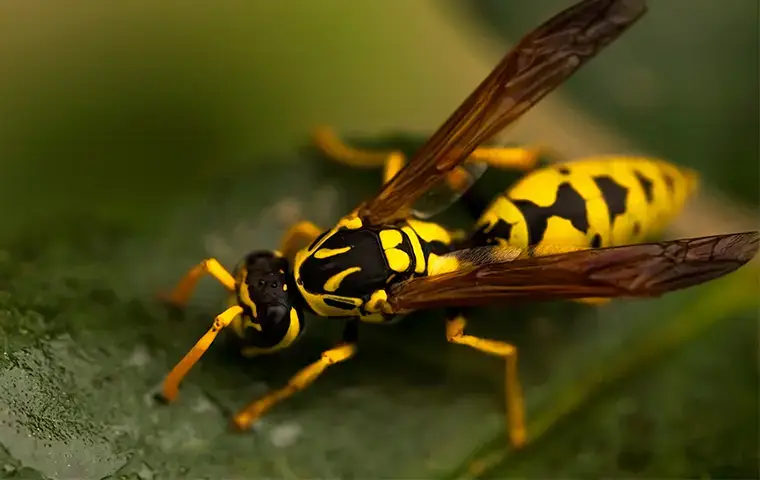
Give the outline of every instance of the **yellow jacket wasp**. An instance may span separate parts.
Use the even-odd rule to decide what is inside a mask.
[[[758,251],[758,233],[752,232],[646,244],[611,246],[629,238],[636,221],[642,233],[655,228],[679,207],[664,208],[661,215],[633,208],[632,195],[657,198],[657,207],[683,201],[690,187],[690,175],[665,164],[623,162],[620,172],[607,165],[554,167],[534,174],[552,178],[556,186],[547,188],[547,180],[526,180],[528,187],[499,198],[480,220],[470,241],[460,245],[452,232],[437,224],[415,218],[415,202],[444,182],[457,182],[456,173],[471,155],[491,158],[477,147],[518,118],[639,19],[647,11],[643,0],[584,0],[558,14],[524,37],[440,128],[427,141],[407,164],[399,154],[388,157],[384,184],[378,193],[326,231],[307,221],[294,225],[284,238],[280,252],[255,251],[246,256],[231,274],[214,259],[204,260],[182,279],[168,299],[183,306],[202,274],[211,274],[231,293],[231,306],[216,317],[210,329],[172,370],[163,383],[162,396],[169,401],[176,398],[180,382],[221,330],[229,326],[245,343],[244,356],[268,353],[292,346],[303,330],[306,313],[346,319],[343,341],[294,376],[285,387],[266,394],[234,415],[233,423],[244,430],[272,406],[312,383],[329,366],[349,359],[356,354],[358,322],[388,323],[396,316],[422,309],[473,307],[525,300],[649,297],[692,286],[730,273],[749,261]],[[517,378],[516,349],[507,343],[465,335],[465,318],[459,313],[447,320],[447,339],[506,359],[507,411],[509,437],[517,447],[525,442],[522,398]],[[551,239],[563,237],[562,232],[576,232],[580,244],[599,248],[583,249],[551,246]],[[587,215],[560,215],[557,209],[574,200]],[[510,159],[493,152],[493,164]],[[630,197],[620,198],[622,188]]]

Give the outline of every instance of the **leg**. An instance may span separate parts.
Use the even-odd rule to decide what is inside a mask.
[[[162,385],[162,396],[167,401],[172,401],[177,397],[179,385],[184,377],[192,367],[206,351],[221,330],[229,325],[244,310],[239,306],[233,306],[228,309],[216,317],[211,327],[207,332],[172,370],[167,376]]]
[[[527,146],[523,147],[481,147],[476,149],[469,158],[469,160],[483,162],[494,168],[508,170],[530,171],[537,165],[541,154],[545,152],[546,148],[535,146]]]
[[[342,142],[332,129],[326,126],[322,126],[315,129],[313,133],[313,141],[316,146],[323,154],[332,159],[341,163],[354,167],[378,167],[384,165],[388,156],[392,152],[370,151],[356,149]]]
[[[395,152],[387,151],[371,151],[355,149],[342,142],[332,129],[328,127],[320,127],[314,130],[313,137],[314,143],[324,154],[332,159],[344,164],[356,167],[377,167],[389,163],[389,157]],[[541,153],[546,151],[544,147],[530,146],[524,147],[479,147],[471,155],[469,160],[486,163],[492,167],[500,169],[512,169],[526,171],[533,169],[537,163]],[[386,180],[393,177],[386,174]]]
[[[327,157],[344,164],[355,167],[376,167],[383,166],[384,170],[383,183],[387,183],[405,164],[405,157],[401,152],[393,151],[369,151],[356,149],[346,144],[340,140],[333,130],[328,127],[318,127],[313,134],[314,143]]]
[[[233,422],[236,427],[241,430],[249,429],[264,413],[278,403],[309,386],[330,366],[347,360],[355,355],[358,329],[358,320],[353,319],[348,321],[343,334],[343,342],[336,347],[322,353],[321,358],[317,361],[303,369],[291,378],[285,387],[271,392],[251,403],[233,417]]]
[[[507,428],[511,442],[516,448],[524,445],[526,436],[524,420],[524,410],[523,399],[517,371],[517,348],[504,342],[480,338],[464,334],[466,319],[461,314],[456,317],[447,321],[446,334],[449,342],[465,345],[469,346],[485,353],[501,357],[506,360],[506,392]]]
[[[231,292],[235,290],[235,281],[232,275],[215,259],[210,258],[205,260],[196,266],[182,279],[171,293],[166,295],[166,299],[171,303],[178,306],[184,306],[195,288],[199,279],[205,274],[209,274],[215,278]]]
[[[282,238],[280,250],[284,257],[292,262],[297,252],[301,249],[307,246],[318,236],[324,231],[311,222],[305,221],[297,223],[290,228]]]

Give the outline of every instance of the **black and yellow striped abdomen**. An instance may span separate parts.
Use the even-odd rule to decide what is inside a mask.
[[[427,276],[429,264],[435,256],[451,251],[452,235],[438,224],[410,219],[397,225],[378,227],[365,227],[359,217],[348,217],[339,222],[336,227],[325,232],[297,254],[293,270],[296,285],[305,302],[315,314],[325,317],[358,317],[367,322],[380,323],[392,320],[394,316],[380,313],[380,304],[388,298],[385,289],[394,283],[416,276]]]
[[[659,160],[637,157],[596,157],[592,159],[555,164],[529,173],[508,190],[494,199],[476,223],[471,242],[477,245],[500,243],[522,248],[545,245],[558,245],[588,248],[606,247],[639,242],[659,233],[681,210],[686,200],[697,189],[698,177],[693,171]]]

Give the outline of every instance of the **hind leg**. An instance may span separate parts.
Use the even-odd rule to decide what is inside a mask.
[[[335,161],[354,167],[376,167],[385,166],[385,181],[389,180],[405,163],[404,155],[396,151],[374,151],[357,149],[343,142],[331,128],[323,126],[315,129],[313,135],[314,144],[325,155]],[[494,168],[524,171],[528,171],[534,168],[537,164],[541,154],[547,151],[545,147],[531,146],[522,147],[479,147],[470,156],[468,160],[485,163]],[[450,182],[457,182],[454,177]],[[388,163],[394,163],[389,167]]]

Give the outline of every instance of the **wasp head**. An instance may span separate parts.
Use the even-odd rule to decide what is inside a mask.
[[[266,351],[277,350],[288,346],[299,336],[303,329],[303,311],[301,299],[292,277],[287,260],[273,251],[256,251],[247,255],[238,265],[235,273],[237,302],[243,309],[242,319],[243,335],[246,344],[258,351]]]

